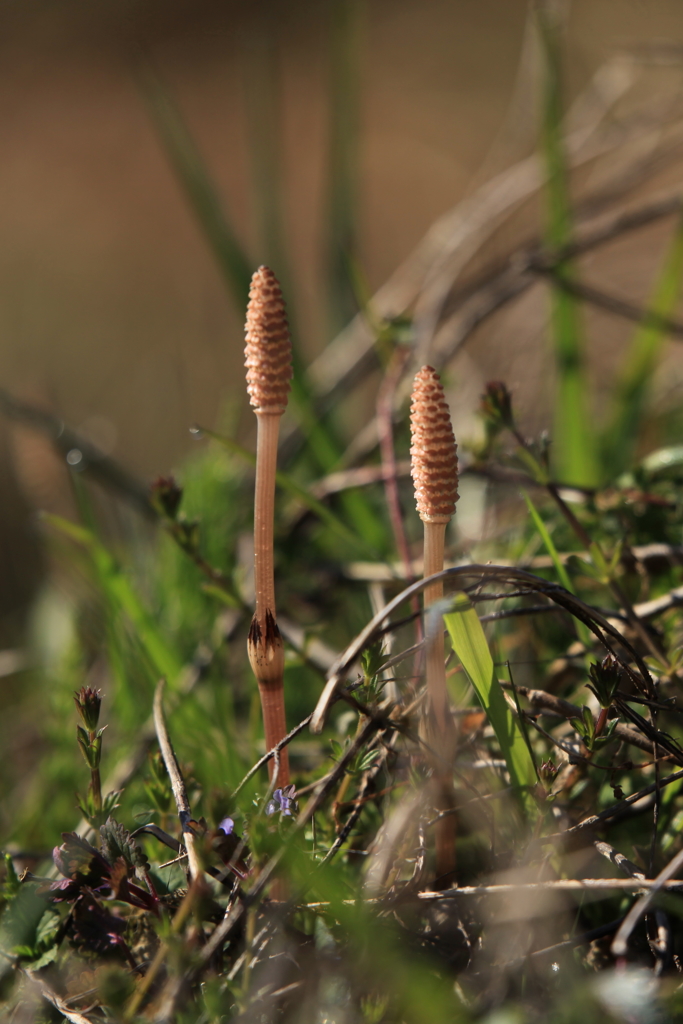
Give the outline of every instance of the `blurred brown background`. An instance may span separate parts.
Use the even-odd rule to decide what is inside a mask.
[[[312,358],[332,333],[325,303],[325,243],[328,202],[330,25],[345,12],[355,20],[358,102],[355,226],[358,259],[373,291],[392,273],[437,218],[488,177],[527,154],[535,143],[535,119],[519,117],[527,4],[524,0],[369,0],[365,4],[328,0],[176,3],[147,0],[45,3],[22,1],[0,6],[0,386],[54,410],[143,478],[171,469],[190,448],[189,423],[214,424],[225,401],[242,402],[242,315],[237,310],[163,152],[135,79],[141,60],[150,61],[173,95],[220,191],[226,212],[254,267],[269,256],[259,221],[249,109],[258,93],[259,48],[265,40],[275,54],[283,228],[304,349]],[[577,0],[568,7],[565,48],[567,101],[578,94],[611,53],[651,40],[669,47],[674,65],[683,35],[681,0]],[[9,438],[3,425],[0,566],[12,592],[2,602],[5,612],[22,602],[31,550],[29,514],[49,476],[26,434]]]

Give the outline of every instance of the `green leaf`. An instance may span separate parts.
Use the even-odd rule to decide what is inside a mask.
[[[506,700],[501,686],[495,674],[494,665],[484,631],[474,608],[465,595],[459,595],[455,603],[455,611],[445,614],[444,618],[454,651],[472,684],[495,732],[513,784],[522,791],[522,801],[528,813],[532,813],[535,805],[528,791],[537,781],[536,770],[523,732]]]
[[[131,836],[129,831],[121,824],[109,817],[100,828],[100,833],[103,853],[112,864],[121,856],[132,869],[147,870],[149,866],[148,858],[140,847]]]

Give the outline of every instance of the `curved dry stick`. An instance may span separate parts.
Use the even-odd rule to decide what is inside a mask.
[[[649,696],[655,693],[649,671],[642,658],[621,633],[599,613],[559,585],[542,579],[524,570],[509,567],[475,564],[468,566],[449,568],[410,585],[402,591],[377,613],[346,649],[330,670],[327,682],[311,719],[311,732],[318,733],[322,730],[327,712],[337,689],[343,682],[354,663],[366,647],[371,644],[387,618],[395,612],[404,602],[438,580],[494,579],[499,582],[522,584],[548,598],[584,623],[609,653],[615,653],[609,639],[626,649],[637,666],[642,678],[638,678],[631,669],[618,659],[637,688],[642,690],[644,684]]]

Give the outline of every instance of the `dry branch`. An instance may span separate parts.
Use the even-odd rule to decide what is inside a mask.
[[[191,809],[183,776],[169,737],[163,711],[163,702],[164,680],[160,680],[156,688],[154,700],[154,718],[157,737],[171,785],[183,834],[183,842],[187,850],[190,879],[194,880],[202,877],[202,866],[196,847],[193,834],[189,829],[189,823],[192,818]]]

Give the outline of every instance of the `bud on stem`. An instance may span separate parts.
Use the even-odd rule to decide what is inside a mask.
[[[82,687],[75,695],[74,700],[83,724],[77,726],[77,738],[80,749],[91,772],[90,790],[92,794],[94,810],[101,813],[102,807],[100,768],[102,738],[105,728],[98,729],[101,701],[101,692],[90,687]]]

